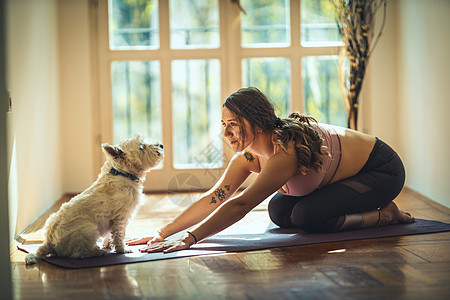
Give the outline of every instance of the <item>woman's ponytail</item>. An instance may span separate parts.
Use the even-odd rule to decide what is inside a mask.
[[[287,117],[289,118],[297,120],[297,121],[307,123],[308,125],[312,125],[310,123],[311,121],[317,123],[317,122],[314,118],[310,116],[306,116],[297,112],[293,112]]]
[[[278,141],[281,147],[286,150],[288,145],[292,140],[295,144],[295,149],[298,162],[298,169],[304,174],[311,169],[319,172],[322,168],[323,157],[321,156],[328,154],[323,148],[323,140],[315,129],[311,125],[311,123],[318,123],[313,117],[303,115],[297,112],[292,112],[289,117],[275,122],[274,130],[278,137]],[[281,126],[276,126],[278,122]]]

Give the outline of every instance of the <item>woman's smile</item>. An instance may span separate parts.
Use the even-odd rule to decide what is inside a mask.
[[[222,125],[224,129],[224,135],[228,140],[230,144],[234,149],[236,151],[242,151],[251,144],[251,142],[253,135],[252,131],[250,130],[250,126],[246,120],[240,121],[231,111],[226,108],[222,109]],[[244,124],[239,123],[244,121]]]

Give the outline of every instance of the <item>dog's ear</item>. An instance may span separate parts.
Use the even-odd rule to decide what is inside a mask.
[[[104,144],[102,144],[102,146],[105,152],[106,153],[110,155],[114,158],[118,158],[123,156],[124,152],[118,147],[116,146],[112,146],[106,143]]]
[[[139,134],[135,133],[133,135],[133,139],[142,140],[143,138],[143,136]]]

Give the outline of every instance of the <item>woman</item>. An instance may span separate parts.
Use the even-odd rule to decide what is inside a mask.
[[[148,243],[142,252],[170,252],[185,249],[198,242],[221,231],[239,220],[260,203],[277,191],[276,195],[271,199],[268,209],[271,220],[280,227],[297,227],[309,232],[332,232],[398,223],[409,223],[414,221],[410,214],[400,211],[392,201],[401,191],[405,178],[404,167],[398,155],[386,144],[374,137],[345,128],[317,123],[313,118],[294,113],[282,120],[275,115],[274,108],[265,95],[255,87],[241,88],[227,98],[222,108],[222,122],[225,137],[236,152],[223,175],[213,188],[201,196],[199,200],[158,231],[156,236],[127,241],[128,245]],[[254,182],[241,193],[233,195],[251,173],[259,173]],[[193,231],[187,231],[180,239],[164,240],[168,237],[197,224]]]

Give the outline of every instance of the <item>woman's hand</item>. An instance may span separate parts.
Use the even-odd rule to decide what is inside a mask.
[[[147,247],[139,249],[140,252],[145,252],[152,253],[159,252],[168,253],[176,251],[183,250],[190,248],[191,245],[195,243],[195,242],[192,237],[188,234],[185,235],[177,239],[166,241],[162,241],[152,242],[151,240]]]
[[[164,237],[161,232],[158,231],[153,237],[146,237],[142,238],[132,239],[125,241],[125,244],[128,245],[135,245],[146,244],[151,245],[151,244],[164,241]]]

